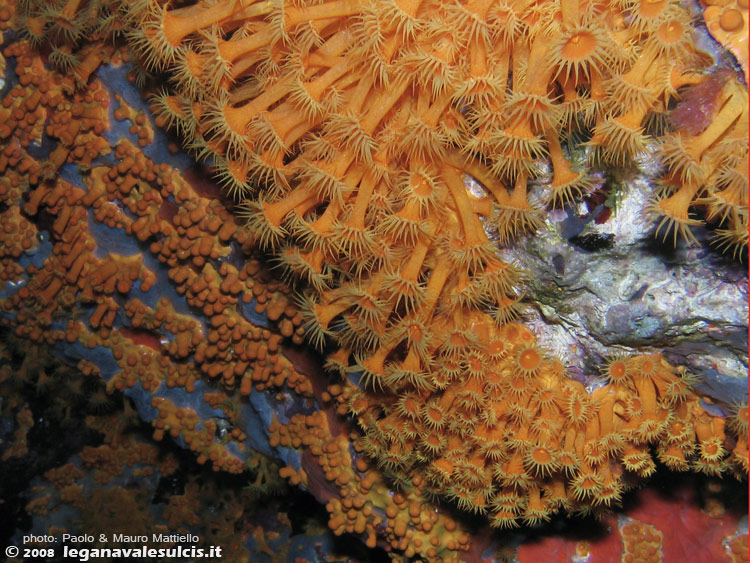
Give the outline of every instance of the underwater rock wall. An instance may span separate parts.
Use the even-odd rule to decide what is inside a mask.
[[[19,340],[46,347],[84,376],[104,382],[106,393],[122,393],[152,428],[154,440],[170,439],[218,472],[245,474],[256,488],[276,489],[278,475],[311,491],[326,507],[334,534],[355,533],[369,548],[386,547],[392,555],[447,560],[477,557],[499,545],[513,545],[515,535],[490,536],[482,521],[504,528],[544,523],[556,512],[605,515],[621,503],[624,493],[656,470],[656,463],[713,474],[747,473],[747,406],[728,405],[729,419],[693,390],[695,378],[651,348],[646,355],[609,358],[600,373],[576,380],[526,325],[516,321],[523,275],[494,244],[511,245],[511,230],[540,228],[542,208],[554,213],[595,186],[593,181],[564,187],[553,179],[546,202],[521,201],[528,180],[540,180],[535,161],[554,151],[558,130],[534,141],[542,148],[509,172],[516,189],[498,188],[482,161],[506,162],[499,153],[466,164],[456,156],[408,152],[409,159],[427,159],[419,167],[391,154],[377,165],[378,193],[360,184],[362,220],[375,230],[385,258],[366,239],[316,253],[315,237],[344,231],[344,213],[357,208],[352,186],[318,185],[313,198],[303,170],[288,171],[284,159],[266,166],[267,199],[246,201],[239,214],[251,216],[248,230],[232,204],[183,157],[168,153],[169,141],[153,124],[151,112],[123,81],[123,47],[109,42],[88,42],[77,36],[58,43],[65,20],[34,12],[23,23],[30,38],[9,35],[3,103],[3,264],[2,319]],[[99,471],[99,481],[135,483],[125,466],[134,465],[143,492],[174,471],[167,462],[153,470],[156,447],[150,442],[123,459],[116,433],[104,433],[107,449],[87,450],[67,465],[44,473],[54,490],[40,486],[29,510],[42,530],[56,511],[64,521],[65,502],[81,510],[92,487],[84,469]],[[726,203],[728,192],[742,194],[741,146],[724,161],[726,182],[708,195],[695,190],[692,168],[652,203],[669,217],[663,225],[686,236],[695,220],[678,217],[699,197],[713,198],[721,241],[741,255],[743,242],[734,233],[746,218],[746,171],[743,203]],[[190,98],[160,92],[151,100],[157,123],[172,122],[200,155],[207,156],[231,193],[255,197],[231,160],[251,136],[241,131],[236,138],[216,133],[216,102],[199,96],[190,109],[198,113],[197,129],[168,116],[165,104],[184,112]],[[747,115],[729,119],[747,93],[734,79],[719,82],[726,108],[722,129],[689,133],[684,126],[671,135],[672,148],[714,135],[737,142]],[[284,244],[282,261],[311,284],[302,297],[268,269],[262,251]],[[315,357],[299,348],[307,338],[324,347],[332,377],[310,367]],[[198,512],[211,486],[194,484],[168,502],[192,502]],[[233,32],[250,15],[229,2],[217,20]],[[536,138],[541,120],[532,114],[516,114],[507,135],[522,137],[521,120]],[[348,151],[349,135],[307,124],[309,132],[328,134],[332,153]],[[112,505],[131,503],[129,514],[139,513],[148,495],[129,497],[112,482]],[[185,530],[202,528],[206,523],[187,513],[159,515]],[[247,495],[229,493],[239,521],[259,505]],[[270,239],[258,217],[273,204],[279,213]],[[434,91],[423,100],[398,99],[401,114],[423,102],[439,109]],[[30,425],[28,406],[10,404],[19,429]],[[7,369],[7,382],[19,376],[39,388],[41,375]],[[155,5],[142,20],[181,17]],[[491,192],[475,190],[459,173],[472,172]],[[729,524],[715,543],[721,551],[738,530]],[[258,545],[234,540],[231,551],[239,558]],[[599,137],[604,161],[621,158]],[[117,33],[116,21],[107,19],[99,34]],[[578,78],[578,63],[567,63],[564,76]],[[484,217],[511,222],[485,230]],[[690,196],[681,212],[663,208],[684,198]],[[471,142],[446,134],[445,146]],[[89,419],[89,426],[102,432],[105,419]],[[153,38],[131,39],[142,52]],[[698,165],[717,162],[694,150]],[[566,101],[585,103],[581,88]],[[686,84],[701,81],[695,74],[684,74]],[[361,144],[357,158],[367,160],[367,146]],[[350,170],[342,181],[366,177]],[[631,528],[624,524],[616,532],[625,539]],[[558,159],[555,173],[571,165]],[[680,37],[676,49],[692,49]],[[300,116],[290,109],[287,126]],[[328,225],[325,213],[341,215]],[[723,395],[737,400],[736,387]],[[290,181],[289,190],[272,184]],[[153,524],[143,515],[143,530]]]

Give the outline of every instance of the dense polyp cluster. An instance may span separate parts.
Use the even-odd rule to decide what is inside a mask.
[[[335,534],[354,533],[363,536],[367,546],[374,547],[378,541],[410,557],[419,554],[431,560],[458,561],[460,553],[470,549],[471,539],[469,528],[454,519],[449,513],[426,501],[425,480],[417,475],[410,486],[394,494],[379,468],[363,454],[361,447],[356,442],[353,455],[346,435],[331,430],[325,413],[317,412],[310,415],[297,414],[284,426],[275,420],[270,427],[270,444],[297,448],[304,447],[312,456],[316,463],[307,465],[311,471],[297,470],[289,466],[282,468],[281,474],[293,483],[325,490],[327,501],[326,508],[329,513],[329,527]],[[347,394],[340,386],[335,386],[335,392]]]
[[[248,553],[270,553],[269,544],[279,546],[275,553],[301,553],[290,546],[291,527],[285,507],[271,494],[282,485],[275,465],[258,452],[249,456],[247,464],[256,481],[243,488],[236,485],[242,481],[200,466],[173,446],[149,439],[149,428],[122,395],[108,396],[105,408],[96,405],[95,397],[103,391],[103,381],[90,365],[66,366],[51,356],[46,346],[31,345],[3,330],[0,346],[0,389],[4,398],[0,407],[3,416],[15,430],[1,446],[6,487],[10,484],[7,475],[23,467],[28,478],[11,479],[23,489],[17,506],[31,518],[31,530],[45,534],[92,534],[95,540],[86,547],[133,548],[133,542],[114,538],[111,531],[125,529],[132,535],[145,535],[148,547],[162,548],[176,546],[175,542],[153,542],[154,535],[197,535],[201,547],[222,546],[222,555],[236,562],[254,557]],[[54,437],[62,443],[54,444],[47,429],[40,433],[38,426],[60,426]],[[217,391],[212,402],[218,408],[230,397]],[[42,451],[37,445],[42,432],[47,445]],[[165,488],[156,485],[167,480],[176,486]],[[11,495],[5,495],[6,505],[14,501]],[[176,415],[181,409],[164,408]],[[191,418],[183,408],[183,418]],[[102,542],[100,533],[108,538]]]
[[[289,289],[271,277],[252,252],[248,239],[220,200],[202,195],[170,165],[155,162],[126,137],[113,144],[108,141],[110,93],[96,77],[83,84],[48,69],[26,41],[8,44],[3,53],[16,59],[18,83],[3,96],[0,154],[0,278],[3,284],[0,306],[1,322],[16,335],[36,344],[88,350],[95,357],[106,349],[117,368],[106,374],[106,389],[110,394],[136,387],[149,395],[165,388],[181,387],[189,395],[203,377],[231,395],[230,403],[256,390],[288,388],[303,396],[312,396],[311,384],[282,353],[281,341],[302,342],[302,318],[293,305]],[[198,415],[188,407],[175,407],[166,399],[161,399],[155,424],[157,437],[170,432],[195,451],[200,461],[211,461],[215,469],[243,472],[243,463],[226,448],[230,442],[242,453],[247,436],[239,427],[228,429],[225,441],[217,441],[218,430],[211,422],[195,421]],[[132,120],[138,127],[131,133],[141,141],[154,137],[139,113],[120,99],[115,117]],[[78,358],[82,352],[72,354],[83,373],[105,378],[96,364]],[[161,291],[164,287],[185,296],[181,313]],[[92,43],[92,49],[119,57],[113,48]],[[91,404],[107,407],[107,398],[98,394]],[[131,245],[114,246],[113,240],[130,241]],[[49,145],[46,159],[35,156]],[[71,383],[75,395],[87,395]],[[191,309],[207,320],[183,312]]]
[[[713,121],[697,131],[678,130],[657,141],[643,128],[650,117],[663,112],[679,88],[701,82],[703,59],[692,43],[689,13],[676,2],[592,3],[562,2],[444,4],[439,2],[333,2],[307,6],[226,2],[175,6],[143,1],[124,8],[134,27],[127,35],[149,69],[169,71],[173,88],[155,94],[152,106],[162,122],[182,133],[199,156],[210,158],[230,193],[244,198],[258,182],[263,189],[244,203],[252,234],[275,253],[285,270],[311,287],[303,304],[307,331],[318,346],[331,339],[345,351],[336,355],[336,364],[362,372],[365,383],[397,390],[404,384],[426,390],[442,384],[446,377],[435,366],[472,363],[462,349],[462,333],[475,334],[489,312],[500,325],[513,317],[519,274],[499,257],[486,231],[502,242],[539,224],[541,210],[527,196],[534,184],[552,208],[571,202],[592,185],[585,166],[565,151],[561,142],[582,134],[594,161],[618,164],[628,162],[656,143],[668,170],[650,208],[662,217],[657,233],[691,238],[689,226],[700,223],[690,212],[698,204],[707,206],[707,218],[717,224],[720,244],[736,252],[747,246],[746,90],[731,78],[716,97]],[[487,191],[476,196],[464,186],[463,174],[472,175]],[[539,164],[546,160],[551,164],[551,176]]]
[[[619,529],[623,538],[624,548],[622,559],[623,563],[635,563],[636,561],[651,562],[662,561],[663,554],[662,549],[663,534],[653,526],[642,522],[633,521],[624,523]]]
[[[653,140],[643,126],[650,116],[664,112],[679,87],[702,81],[706,60],[693,46],[689,13],[678,2],[471,2],[458,5],[418,1],[402,5],[393,1],[333,2],[308,6],[231,1],[167,3],[146,0],[132,3],[95,3],[85,11],[74,2],[59,2],[57,8],[26,6],[28,33],[74,52],[86,31],[115,32],[109,15],[121,10],[126,35],[149,69],[170,72],[173,88],[156,93],[152,104],[160,122],[180,130],[200,157],[210,157],[230,192],[243,196],[257,181],[266,185],[266,194],[250,205],[250,213],[262,239],[278,250],[287,266],[319,289],[334,284],[334,273],[342,268],[355,276],[399,265],[398,249],[412,248],[424,238],[439,248],[458,237],[471,256],[458,257],[458,268],[485,268],[484,236],[474,234],[478,216],[484,216],[504,240],[538,223],[538,212],[526,197],[529,186],[540,184],[544,200],[553,206],[569,203],[592,185],[585,166],[564,151],[560,142],[583,132],[595,160],[621,164],[640,154]],[[744,130],[735,109],[742,106],[744,91],[733,82],[718,105],[735,100],[720,120],[687,152],[707,178],[691,191],[723,191],[709,176],[734,167],[718,160],[718,142],[733,130]],[[678,198],[658,197],[654,208],[674,231],[689,237],[687,209],[699,203],[684,190]],[[719,236],[731,248],[741,247],[746,218],[718,212],[709,217],[733,233]],[[460,175],[463,171],[476,177],[492,197],[482,204],[463,201]],[[445,223],[435,210],[449,208],[458,219],[456,231],[430,235],[430,222]],[[680,168],[667,141],[665,159]],[[551,175],[537,165],[544,159],[551,163]],[[385,238],[389,252],[372,248]],[[76,19],[62,19],[57,12],[77,14]],[[70,24],[80,27],[75,34],[65,30]]]
[[[515,322],[521,274],[498,255],[497,246],[538,227],[545,209],[565,206],[589,191],[593,183],[584,156],[604,165],[627,164],[649,148],[662,156],[665,177],[650,207],[661,217],[658,234],[689,237],[696,207],[703,207],[723,246],[739,252],[747,245],[747,92],[732,76],[717,82],[707,121],[699,125],[674,120],[669,133],[658,139],[647,126],[659,122],[680,89],[704,83],[705,57],[693,46],[689,13],[672,1],[403,2],[391,0],[278,3],[229,0],[167,3],[143,0],[113,5],[121,11],[128,41],[150,71],[168,73],[170,84],[150,99],[157,121],[178,130],[195,154],[209,161],[227,192],[241,200],[250,231],[238,233],[221,204],[197,196],[183,181],[149,163],[135,147],[124,141],[115,148],[121,166],[94,168],[86,180],[96,220],[135,233],[170,270],[170,278],[192,306],[213,317],[202,338],[164,302],[155,309],[134,302],[128,310],[137,328],[162,327],[175,334],[167,354],[180,365],[191,354],[198,366],[166,375],[168,383],[192,385],[198,372],[246,395],[254,386],[294,382],[276,351],[281,340],[247,325],[239,311],[240,298],[278,319],[282,335],[299,339],[305,330],[313,343],[328,350],[327,367],[344,376],[324,397],[356,420],[355,460],[345,438],[331,430],[324,413],[293,415],[287,424],[272,423],[270,444],[309,450],[321,475],[290,466],[281,471],[291,482],[337,489],[328,506],[333,531],[365,534],[369,546],[382,536],[392,548],[432,558],[468,549],[468,535],[422,499],[436,495],[503,528],[546,521],[553,512],[599,513],[618,503],[624,490],[655,470],[657,460],[676,470],[747,471],[747,407],[739,407],[730,423],[705,411],[686,374],[657,355],[612,359],[604,369],[605,384],[590,393],[539,347],[531,331]],[[88,27],[106,4],[98,2],[79,19],[71,20],[76,2],[56,2],[55,15],[26,3],[28,36],[92,58],[79,34],[64,31],[76,21]],[[274,255],[287,274],[305,285],[300,315],[269,279],[258,282],[256,264],[213,263],[228,252],[228,238],[243,247],[255,242]],[[192,415],[159,401],[161,430],[183,436]],[[469,190],[466,174],[477,180],[484,190]],[[103,321],[112,302],[102,295]],[[127,205],[135,220],[112,203]],[[62,127],[59,138],[78,133]],[[402,491],[391,497],[386,484]]]
[[[326,2],[312,5],[223,2],[177,6],[143,1],[126,8],[134,27],[128,37],[148,68],[171,73],[172,87],[155,95],[152,107],[161,120],[183,134],[199,156],[210,158],[229,193],[241,198],[253,237],[274,253],[287,272],[307,285],[302,310],[309,339],[321,348],[333,342],[338,350],[327,357],[330,370],[359,380],[362,390],[351,393],[349,408],[363,432],[362,447],[394,480],[424,474],[429,486],[464,509],[489,514],[495,526],[540,522],[557,510],[586,511],[615,505],[634,475],[647,476],[655,470],[653,455],[671,467],[719,473],[731,463],[747,466],[744,445],[725,438],[723,422],[702,410],[685,377],[657,356],[621,360],[608,367],[611,383],[590,395],[538,347],[530,331],[513,323],[520,273],[500,258],[488,232],[502,243],[539,225],[542,209],[528,195],[534,185],[548,207],[564,206],[588,191],[592,183],[585,165],[562,147],[581,135],[594,162],[625,165],[653,144],[665,162],[665,176],[650,208],[662,217],[656,233],[691,238],[689,227],[701,222],[690,214],[697,203],[704,204],[722,245],[737,252],[747,241],[747,91],[732,78],[720,82],[709,123],[690,128],[679,125],[658,141],[645,129],[647,120],[664,113],[678,89],[703,82],[704,57],[693,46],[689,13],[678,2],[663,2],[471,2],[460,4],[424,1]],[[465,173],[485,188],[478,196],[464,185]]]
[[[723,226],[715,232],[717,244],[735,255],[747,246],[748,228],[748,121],[747,110],[748,100],[746,88],[731,79],[724,83],[714,78],[706,81],[705,87],[710,85],[717,89],[711,94],[715,97],[707,102],[716,110],[711,120],[697,130],[686,123],[678,123],[683,114],[678,113],[675,120],[681,127],[663,138],[661,151],[669,169],[662,181],[662,193],[652,207],[664,216],[657,230],[657,235],[664,226],[664,238],[672,229],[675,240],[680,232],[684,238],[694,238],[690,231],[690,226],[700,224],[700,220],[690,216],[690,208],[698,202],[707,206],[707,219]]]
[[[428,488],[439,492],[466,510],[488,514],[493,525],[503,527],[539,523],[557,511],[579,512],[602,511],[618,503],[624,491],[638,479],[654,473],[657,459],[674,470],[694,469],[716,475],[730,468],[747,471],[747,444],[741,432],[730,438],[725,435],[725,420],[710,415],[700,406],[699,397],[691,391],[689,379],[657,355],[614,360],[607,368],[609,383],[588,394],[581,384],[567,379],[559,362],[545,358],[527,329],[515,324],[506,324],[502,331],[503,351],[494,357],[474,350],[484,367],[484,375],[453,380],[439,391],[404,386],[399,393],[365,393],[354,389],[345,400],[364,432],[359,445],[389,475],[397,480],[416,473],[425,476]]]

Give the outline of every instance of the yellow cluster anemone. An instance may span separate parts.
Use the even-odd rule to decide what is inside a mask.
[[[680,369],[673,368],[659,355],[614,358],[602,369],[610,382],[589,394],[581,383],[568,379],[558,361],[544,357],[527,328],[511,322],[498,331],[486,325],[493,337],[505,343],[508,354],[492,357],[473,343],[474,354],[482,359],[486,375],[479,379],[461,373],[449,384],[427,390],[405,382],[391,391],[365,392],[350,384],[345,386],[349,411],[355,416],[364,435],[357,446],[377,462],[386,475],[397,480],[407,475],[421,475],[426,484],[421,487],[443,495],[465,510],[486,514],[493,526],[502,528],[537,524],[559,511],[574,513],[602,512],[619,503],[623,493],[640,477],[646,477],[655,472],[657,460],[675,471],[695,470],[715,475],[731,469],[741,474],[747,466],[746,425],[747,407],[739,407],[725,429],[725,419],[708,414],[692,387],[693,379]]]
[[[154,94],[153,107],[160,121],[183,133],[198,156],[210,159],[229,193],[244,199],[259,183],[264,188],[247,203],[251,226],[291,272],[319,290],[330,287],[341,270],[345,280],[384,269],[400,270],[400,253],[426,243],[428,263],[439,248],[459,244],[464,249],[451,260],[473,277],[486,268],[487,241],[478,218],[504,241],[538,226],[541,212],[528,198],[529,185],[541,184],[542,200],[553,207],[570,203],[593,186],[586,166],[567,155],[564,142],[583,133],[594,161],[619,164],[635,158],[655,141],[645,126],[650,115],[666,112],[679,88],[704,81],[708,57],[694,47],[690,13],[679,1],[605,1],[539,0],[446,2],[435,0],[341,0],[317,2],[219,1],[162,2],[158,0],[86,2],[61,0],[51,3],[23,3],[25,31],[32,41],[53,43],[52,62],[85,78],[91,53],[78,47],[87,37],[125,34],[149,72],[167,71],[171,85]],[[746,143],[741,143],[747,129],[747,89],[731,78],[717,99],[714,123],[703,132],[675,132],[659,142],[668,173],[651,207],[662,217],[659,231],[694,240],[689,227],[701,222],[689,212],[695,207],[708,207],[708,220],[719,224],[718,243],[733,252],[746,247],[747,201]],[[472,175],[486,188],[487,201],[462,194],[462,174]],[[551,178],[541,172],[540,160],[551,163]]]
[[[662,217],[657,233],[691,238],[692,209],[705,205],[708,220],[720,223],[719,243],[737,252],[747,241],[747,107],[747,91],[734,77],[725,81],[716,99],[713,120],[698,130],[679,126],[659,141],[645,127],[650,116],[667,112],[679,89],[705,81],[706,58],[694,46],[690,13],[677,0],[469,0],[463,3],[432,0],[205,0],[177,3],[139,0],[114,4],[124,18],[124,33],[149,72],[166,72],[170,85],[152,96],[156,117],[181,133],[197,156],[210,160],[228,193],[239,200],[252,238],[275,257],[285,273],[306,287],[299,300],[304,327],[314,345],[332,352],[326,365],[354,389],[348,402],[363,434],[359,445],[391,479],[401,482],[418,472],[429,489],[463,509],[486,514],[497,527],[539,523],[555,511],[586,512],[617,504],[630,475],[647,476],[656,469],[652,453],[668,467],[718,473],[733,466],[747,468],[747,448],[726,434],[723,420],[706,412],[684,377],[658,355],[614,360],[604,369],[609,383],[590,394],[538,346],[532,331],[516,322],[521,273],[498,254],[498,245],[539,227],[545,209],[528,194],[537,184],[548,207],[566,206],[593,186],[585,164],[573,160],[568,150],[581,135],[593,162],[621,166],[654,145],[666,165],[663,186],[650,207]],[[78,39],[60,30],[67,20],[52,17],[28,3],[27,26],[34,37],[52,37],[74,47]],[[76,13],[78,1],[58,2],[62,14]],[[483,186],[481,194],[467,188],[466,175]]]
[[[689,212],[697,203],[707,207],[707,218],[721,227],[714,232],[718,245],[736,255],[747,247],[748,233],[748,116],[747,112],[748,98],[747,89],[734,80],[728,80],[724,84],[714,79],[707,81],[707,85],[719,86],[713,101],[716,112],[711,121],[702,125],[699,130],[679,128],[663,137],[661,151],[669,170],[662,180],[662,190],[651,206],[662,217],[656,233],[666,226],[664,238],[671,229],[675,240],[679,233],[685,238],[696,240],[690,231],[690,226],[700,224],[700,220]]]

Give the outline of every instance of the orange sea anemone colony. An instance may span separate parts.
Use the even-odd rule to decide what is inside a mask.
[[[150,71],[167,73],[171,85],[152,97],[157,118],[180,132],[199,156],[209,158],[230,195],[242,200],[251,233],[291,276],[304,282],[303,317],[312,342],[331,351],[326,366],[342,375],[349,394],[347,405],[363,432],[358,445],[395,481],[404,483],[419,470],[420,488],[453,501],[459,507],[488,515],[496,527],[539,522],[558,510],[587,512],[613,506],[632,479],[655,471],[654,457],[678,471],[691,468],[717,474],[729,468],[747,468],[747,443],[726,435],[723,420],[705,412],[684,376],[659,356],[612,360],[604,369],[608,384],[589,395],[581,384],[567,379],[563,366],[538,347],[531,331],[515,322],[520,273],[498,255],[497,246],[538,227],[544,211],[528,198],[534,186],[550,207],[566,205],[593,185],[584,165],[569,155],[567,139],[583,135],[596,162],[627,163],[655,142],[642,125],[650,113],[664,112],[679,88],[702,81],[703,58],[693,45],[690,16],[679,2],[666,0],[575,1],[540,0],[445,2],[414,0],[283,2],[223,0],[184,3],[122,2],[128,40]],[[735,249],[746,246],[747,202],[747,91],[731,78],[722,86],[713,122],[699,131],[675,130],[661,144],[667,174],[651,208],[662,217],[660,229],[690,238],[691,208],[706,205],[708,218],[719,223],[720,244]],[[467,173],[485,188],[483,195],[472,194],[463,182]],[[78,3],[69,1],[63,10],[74,13]]]
[[[361,268],[361,255],[372,254],[374,219],[387,216],[392,247],[418,229],[414,223],[442,200],[453,201],[450,169],[471,174],[485,186],[492,200],[474,206],[474,215],[483,216],[504,240],[539,224],[539,213],[526,199],[529,184],[541,184],[542,200],[553,206],[568,203],[592,186],[583,163],[573,164],[559,141],[584,128],[593,157],[620,164],[643,151],[653,139],[644,131],[643,122],[652,112],[663,112],[679,87],[702,81],[706,60],[693,46],[690,14],[679,2],[666,0],[611,2],[539,0],[529,2],[354,1],[275,3],[232,0],[204,2],[129,2],[60,0],[52,3],[27,2],[25,25],[32,40],[53,39],[53,60],[72,67],[77,43],[87,36],[124,32],[148,69],[169,72],[173,87],[154,95],[154,108],[162,122],[182,132],[198,155],[212,158],[219,177],[233,195],[244,196],[259,182],[266,184],[261,204],[251,206],[263,240],[277,248],[285,235],[301,243],[301,251],[283,255],[289,269],[318,284],[331,277],[331,261],[324,253],[344,254]],[[658,232],[693,239],[689,226],[701,223],[690,211],[697,206],[707,207],[709,220],[720,225],[717,242],[735,252],[746,247],[747,226],[746,115],[747,90],[730,79],[716,100],[717,120],[689,144],[679,130],[666,137],[662,151],[668,171],[651,208],[663,218]],[[316,222],[323,206],[337,202],[323,223]],[[540,160],[552,163],[552,176],[541,175]],[[406,192],[429,207],[404,204]]]
[[[674,238],[680,232],[684,238],[693,238],[689,226],[701,223],[689,214],[691,205],[697,202],[707,205],[707,218],[723,225],[715,234],[719,246],[728,249],[736,255],[747,247],[748,229],[748,100],[746,88],[735,81],[729,81],[720,90],[714,103],[718,111],[708,125],[696,135],[679,130],[664,137],[661,150],[664,160],[670,168],[663,181],[664,195],[654,202],[654,207],[663,217],[657,231],[667,224],[668,230],[674,227]]]
[[[678,2],[408,2],[252,3],[231,0],[180,6],[143,1],[122,5],[130,21],[128,36],[147,67],[170,74],[173,87],[154,96],[154,107],[161,120],[183,132],[198,155],[211,158],[228,192],[243,199],[262,186],[243,206],[252,230],[290,274],[312,287],[304,306],[314,343],[331,338],[354,354],[354,362],[374,384],[399,380],[381,370],[409,367],[408,381],[421,382],[420,373],[429,373],[432,351],[442,352],[445,328],[458,334],[468,329],[472,310],[492,311],[501,323],[513,318],[517,272],[499,258],[484,229],[492,230],[502,243],[539,225],[541,212],[528,201],[529,183],[538,184],[551,206],[567,204],[592,185],[584,167],[571,161],[561,143],[572,131],[591,130],[588,145],[597,159],[621,164],[642,152],[652,140],[641,125],[651,112],[663,112],[679,87],[701,81],[702,58],[693,46],[689,14]],[[746,245],[747,195],[746,90],[730,79],[717,100],[717,117],[704,131],[688,136],[678,130],[664,138],[662,151],[668,171],[651,207],[662,217],[656,233],[691,238],[692,206],[706,204],[709,218],[723,225],[717,232],[721,244],[735,250]],[[485,186],[485,198],[469,194],[462,181],[466,172]],[[553,165],[551,178],[542,177],[539,162],[546,159]]]

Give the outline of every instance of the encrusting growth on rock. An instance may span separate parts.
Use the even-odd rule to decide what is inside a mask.
[[[17,59],[18,83],[7,91],[0,102],[0,113],[5,115],[0,153],[0,282],[0,324],[32,345],[110,351],[113,373],[106,375],[106,391],[93,402],[106,408],[108,395],[137,387],[150,394],[164,388],[182,388],[189,396],[204,377],[235,397],[248,396],[253,391],[285,387],[302,396],[312,397],[312,385],[281,351],[282,342],[302,343],[302,318],[294,306],[290,288],[273,279],[255,255],[236,263],[218,260],[249,246],[248,238],[219,198],[204,196],[174,168],[154,161],[126,137],[110,142],[104,134],[112,129],[109,114],[110,92],[98,77],[77,87],[74,77],[49,70],[26,41],[18,41],[3,48],[3,55]],[[168,433],[183,440],[202,462],[209,462],[216,470],[241,473],[245,465],[214,439],[216,427],[197,419],[194,411],[160,396],[153,406],[160,414],[153,422],[157,440]],[[178,312],[156,282],[161,267],[161,274],[193,309],[211,320],[204,326],[196,317]],[[114,120],[132,119],[139,126],[139,114],[119,98]],[[142,246],[138,252],[111,244],[111,232]],[[44,135],[53,146],[47,160],[37,160],[36,151]],[[101,377],[97,367],[73,354],[81,372]],[[237,426],[227,436],[242,451],[247,437]],[[150,144],[153,137],[137,128],[131,131],[141,146]],[[63,178],[62,167],[80,174],[77,186]],[[268,319],[264,328],[246,318],[249,310]]]
[[[658,217],[658,236],[691,239],[697,206],[717,225],[718,244],[737,254],[747,247],[747,90],[732,76],[721,82],[711,122],[695,131],[678,122],[663,138],[652,137],[645,124],[650,115],[667,112],[680,89],[701,86],[707,62],[693,43],[690,13],[678,2],[554,0],[441,2],[432,0],[336,0],[314,3],[223,0],[173,3],[141,0],[113,4],[125,17],[126,36],[149,72],[168,72],[171,84],[151,97],[156,119],[180,132],[196,155],[211,162],[227,192],[240,201],[249,237],[274,256],[284,273],[305,287],[299,301],[300,321],[313,345],[330,352],[326,366],[343,377],[334,399],[353,416],[361,432],[357,445],[387,478],[411,492],[438,495],[464,510],[487,515],[493,526],[504,528],[547,521],[554,512],[595,513],[617,504],[626,488],[655,471],[655,459],[676,470],[693,469],[716,475],[728,469],[747,471],[747,426],[708,414],[692,390],[689,377],[657,355],[612,359],[603,370],[608,383],[590,393],[539,347],[531,330],[516,322],[522,273],[501,258],[497,247],[539,227],[545,208],[563,207],[588,192],[593,184],[585,164],[568,153],[581,136],[593,162],[623,166],[652,146],[666,165],[661,187],[649,207]],[[28,35],[78,49],[78,34],[66,34],[59,21],[39,12],[32,1],[27,14]],[[273,440],[294,445],[309,439],[324,458],[313,420],[299,415],[286,426],[272,424]],[[181,291],[205,307],[205,288],[217,273],[196,259],[201,272],[182,272]],[[333,530],[373,534],[373,521],[348,521],[332,500]],[[406,525],[394,508],[391,528],[399,538]],[[466,174],[484,187],[479,195],[467,189]],[[290,466],[284,474],[300,483],[306,477]],[[196,210],[187,210],[186,228],[200,219]],[[350,479],[333,465],[332,480]],[[209,367],[212,378],[227,371]]]

